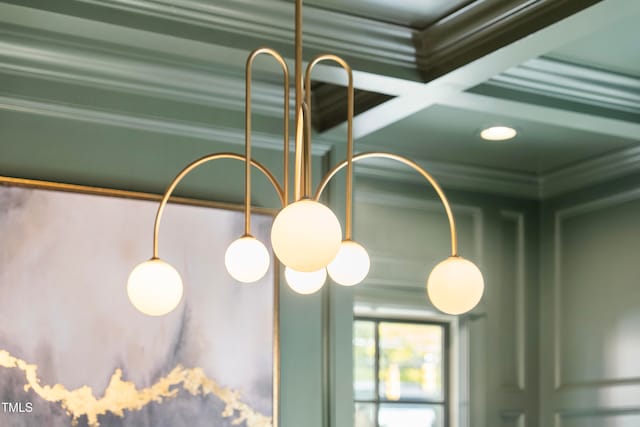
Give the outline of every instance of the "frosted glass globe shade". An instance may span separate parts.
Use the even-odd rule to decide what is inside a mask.
[[[153,259],[144,262],[135,267],[128,278],[127,291],[129,299],[136,309],[145,314],[151,316],[161,316],[169,313],[175,309],[181,301],[183,293],[183,285],[179,274],[173,266],[159,259]]]
[[[334,259],[327,267],[328,273],[332,280],[341,285],[346,286],[353,286],[361,282],[368,274],[370,267],[370,259],[366,249],[361,245],[351,240],[347,240],[342,242],[338,253]]]
[[[484,290],[484,280],[481,272],[475,264],[461,257],[454,257],[452,256],[435,266],[428,279],[427,286],[427,290],[429,298],[436,308],[448,314],[456,315],[468,312],[476,306],[482,297]]]
[[[271,234],[272,245],[276,255],[285,266],[300,272],[314,272],[324,268],[331,262],[336,255],[340,247],[342,233],[340,224],[334,213],[328,208],[320,203],[310,200],[302,200],[289,205],[279,212],[273,223]]]
[[[325,282],[327,276],[326,269],[322,268],[313,272],[300,272],[287,267],[285,269],[285,278],[287,283],[291,289],[300,294],[306,295],[311,294],[321,289]]]
[[[236,280],[243,283],[252,283],[257,281],[264,277],[269,268],[270,262],[269,252],[263,243],[251,236],[243,236],[232,243],[228,248],[225,254],[225,265],[230,275]]]

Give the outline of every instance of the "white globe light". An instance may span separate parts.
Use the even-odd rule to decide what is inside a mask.
[[[361,282],[368,274],[370,267],[370,259],[366,250],[362,245],[350,240],[342,241],[338,254],[334,259],[327,267],[328,272],[333,281],[344,286],[353,286]]]
[[[302,200],[289,205],[279,212],[274,221],[271,233],[272,246],[276,255],[284,265],[300,272],[314,272],[324,268],[336,255],[340,247],[342,233],[339,221],[333,212],[325,206],[312,200]]]
[[[167,314],[176,308],[182,299],[183,291],[183,285],[179,274],[173,266],[159,259],[151,259],[136,266],[129,276],[127,286],[127,291],[130,302],[141,312],[150,316],[161,316]]]
[[[225,265],[230,275],[236,280],[243,283],[252,283],[257,281],[264,277],[269,268],[270,262],[269,252],[263,243],[251,236],[243,236],[232,243],[228,248],[225,254]]]
[[[428,296],[432,303],[440,310],[446,313],[454,315],[462,314],[471,310],[479,303],[484,291],[484,280],[481,272],[475,264],[463,258],[452,256],[438,264],[433,270],[428,278],[427,287]]]
[[[285,269],[285,278],[288,285],[297,293],[305,295],[311,294],[319,290],[325,283],[327,275],[325,267],[313,272],[300,272],[287,267]]]

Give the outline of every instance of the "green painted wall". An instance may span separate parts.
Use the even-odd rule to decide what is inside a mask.
[[[635,258],[640,229],[634,224],[640,213],[640,176],[633,176],[542,202],[538,202],[446,189],[459,225],[461,254],[479,263],[487,281],[486,294],[479,308],[457,322],[462,356],[458,364],[462,397],[459,406],[461,426],[481,427],[508,426],[632,427],[640,421],[638,353],[639,299],[636,283],[640,275]],[[374,264],[367,282],[354,290],[331,285],[321,294],[309,297],[297,296],[282,285],[282,427],[347,427],[352,425],[351,370],[351,339],[352,301],[416,306],[430,310],[423,286],[430,269],[448,254],[449,244],[446,218],[433,192],[423,185],[358,176],[356,183],[356,239],[368,246]],[[0,174],[21,177],[160,193],[183,164],[211,151],[242,151],[240,145],[92,122],[16,112],[1,115]],[[242,166],[238,161],[210,165],[186,180],[179,194],[232,202],[241,202]],[[255,202],[262,206],[274,206],[275,198],[267,182],[255,175]],[[340,146],[314,160],[314,178],[345,153]],[[277,150],[257,148],[254,155],[274,170],[279,170],[281,156]],[[344,190],[339,180],[328,192],[328,200],[342,218]]]
[[[461,340],[467,337],[468,347],[462,346],[461,374],[465,375],[464,363],[468,361],[468,389],[461,387],[463,397],[460,407],[462,425],[476,426],[605,427],[632,427],[640,423],[640,343],[637,332],[640,328],[640,294],[637,283],[640,272],[637,261],[637,245],[640,235],[637,219],[640,215],[640,178],[638,174],[608,182],[538,203],[456,191],[448,191],[459,226],[461,253],[479,263],[488,286],[482,304],[469,315],[460,319]],[[374,262],[368,282],[356,290],[356,301],[428,308],[424,292],[424,279],[434,264],[447,254],[448,240],[445,217],[432,192],[412,184],[369,179],[358,179],[356,237],[368,246]]]
[[[538,426],[538,420],[538,243],[539,206],[537,202],[445,189],[451,203],[458,226],[460,254],[477,263],[483,272],[486,283],[485,295],[480,305],[468,315],[457,318],[449,317],[458,339],[459,360],[454,364],[460,379],[454,384],[460,395],[456,416],[461,426],[481,427],[506,426]],[[372,270],[366,282],[355,290],[356,300],[375,305],[393,305],[437,313],[427,300],[425,286],[428,275],[434,266],[449,255],[450,243],[447,220],[442,206],[426,182],[418,184],[389,181],[358,177],[356,191],[356,238],[368,248],[372,257]]]
[[[541,297],[541,405],[542,425],[560,427],[630,427],[640,425],[640,310],[638,243],[640,239],[640,174],[605,183],[547,201],[543,210]]]

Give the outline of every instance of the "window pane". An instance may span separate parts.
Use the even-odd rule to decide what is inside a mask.
[[[356,400],[375,400],[375,323],[370,321],[354,321],[353,343],[354,351],[354,396]]]
[[[380,427],[444,427],[444,411],[442,405],[415,405],[391,403],[389,404],[381,404],[378,418]]]
[[[405,324],[388,322],[379,324],[380,344],[380,399],[393,401],[406,400],[427,400],[444,401],[444,374],[443,370],[444,336],[444,328],[438,325]]]
[[[375,420],[376,413],[376,408],[374,404],[364,403],[355,403],[355,427],[376,427]]]

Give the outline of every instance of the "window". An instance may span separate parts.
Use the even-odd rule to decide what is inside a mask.
[[[448,427],[448,368],[447,351],[448,325],[439,323],[386,320],[380,319],[358,318],[354,321],[354,381],[355,427]]]

